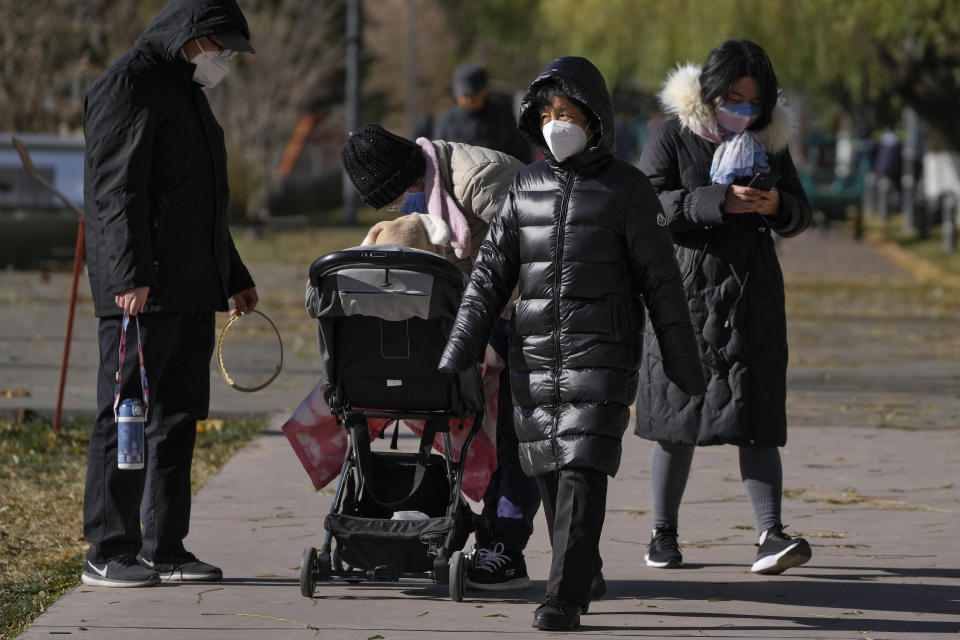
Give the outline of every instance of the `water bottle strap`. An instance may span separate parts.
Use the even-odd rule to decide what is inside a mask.
[[[127,349],[126,336],[130,318],[129,312],[124,311],[119,346],[119,360],[117,372],[115,378],[115,398],[113,408],[116,421],[118,419],[118,408],[120,400],[122,368]],[[137,342],[141,383],[144,405],[145,420],[149,420],[149,390],[143,355],[140,325],[138,316],[134,316],[135,325],[137,330]]]

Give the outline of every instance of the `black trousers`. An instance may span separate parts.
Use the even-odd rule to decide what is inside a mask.
[[[496,445],[498,466],[492,475],[483,499],[484,506],[482,512],[485,521],[489,526],[490,540],[483,540],[483,544],[503,543],[505,549],[512,553],[522,554],[533,531],[533,522],[540,504],[540,497],[535,479],[528,476],[522,471],[519,458],[519,444],[514,424],[509,368],[505,368],[500,374],[499,385]]]
[[[537,476],[536,480],[540,491],[552,547],[552,562],[545,595],[584,606],[589,602],[589,594],[593,578],[600,570],[602,565],[599,554],[599,544],[605,513],[608,476],[603,472],[590,469],[570,468]]]
[[[140,314],[141,335],[150,395],[149,419],[145,431],[145,467],[141,470],[120,470],[117,466],[117,429],[113,409],[121,320],[120,316],[100,318],[98,331],[100,354],[97,389],[98,411],[90,438],[84,502],[84,536],[90,545],[86,557],[93,562],[102,563],[116,556],[141,554],[148,559],[164,562],[183,551],[183,540],[188,532],[191,502],[190,470],[196,434],[196,421],[207,416],[210,391],[210,362],[214,345],[215,315],[210,312]],[[141,398],[136,329],[131,318],[127,336],[127,350],[122,373],[121,398]]]

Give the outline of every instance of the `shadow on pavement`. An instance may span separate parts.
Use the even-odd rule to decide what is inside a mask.
[[[590,616],[581,618],[582,626],[581,631],[601,631],[615,629],[619,631],[653,631],[667,635],[685,632],[691,632],[699,637],[704,632],[723,632],[725,636],[736,637],[735,633],[739,631],[745,636],[755,637],[761,632],[770,632],[769,638],[793,629],[788,625],[796,625],[814,630],[844,631],[904,634],[899,637],[914,637],[920,634],[946,633],[955,634],[960,628],[960,623],[947,621],[899,620],[873,618],[860,615],[846,615],[838,613],[836,617],[785,616],[766,616],[725,613],[709,614],[693,614],[661,612],[615,611],[604,613],[608,615],[624,615],[635,614],[646,617],[657,616],[657,622],[646,625],[590,625]],[[696,617],[704,620],[704,624],[672,626],[663,622],[664,617]],[[737,624],[726,623],[710,625],[711,619],[744,621]]]
[[[798,572],[796,576],[806,578],[815,577],[820,579],[816,582],[792,580],[788,578],[759,578],[756,582],[656,581],[646,580],[616,581],[607,580],[608,592],[604,600],[635,600],[647,602],[674,600],[751,602],[835,610],[837,615],[854,615],[863,629],[860,611],[864,610],[915,613],[960,614],[960,587],[953,585],[936,585],[868,582],[871,576],[855,575],[852,582],[842,577],[805,575]],[[932,575],[941,579],[956,576],[956,571],[944,569]],[[916,576],[908,570],[885,570],[895,575]],[[960,631],[960,622],[953,622],[953,632]],[[918,572],[936,571],[918,568]],[[803,617],[806,623],[810,624],[810,618]],[[849,570],[857,568],[837,567]],[[877,569],[864,570],[873,572]]]
[[[228,577],[218,582],[202,583],[194,583],[198,585],[209,585],[212,587],[219,585],[244,586],[262,586],[277,585],[299,587],[299,578],[257,577],[252,578],[238,577]]]

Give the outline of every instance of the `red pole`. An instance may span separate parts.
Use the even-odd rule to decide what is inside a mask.
[[[84,219],[80,217],[78,226],[77,239],[75,249],[72,284],[67,321],[67,325],[60,376],[58,396],[53,423],[53,430],[55,434],[59,433],[61,421],[62,408],[66,377],[68,366],[74,316],[77,298],[78,280],[83,258],[84,242]]]

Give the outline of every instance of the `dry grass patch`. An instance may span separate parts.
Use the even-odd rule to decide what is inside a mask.
[[[49,422],[18,423],[0,418],[0,639],[13,638],[61,595],[78,584],[86,545],[82,537],[82,506],[86,467],[86,451],[90,428],[90,420],[76,419],[66,421],[58,437],[54,437]],[[193,467],[194,492],[243,445],[263,430],[264,419],[223,420],[220,429],[199,429]]]

